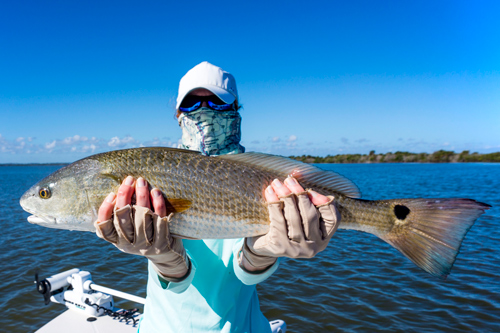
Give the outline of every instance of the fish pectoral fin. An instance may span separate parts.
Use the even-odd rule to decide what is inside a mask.
[[[171,235],[176,238],[182,239],[193,240],[199,240],[202,238],[197,238],[191,237],[180,235],[174,234],[172,233]]]
[[[166,208],[168,213],[182,213],[182,212],[187,210],[191,207],[192,203],[190,200],[179,198],[166,198],[165,202],[166,204]]]

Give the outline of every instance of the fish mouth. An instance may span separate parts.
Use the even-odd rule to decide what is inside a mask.
[[[29,223],[34,224],[56,224],[57,222],[55,218],[51,217],[41,217],[34,215],[30,215],[27,219]]]
[[[34,224],[56,224],[57,222],[56,218],[49,216],[40,216],[36,214],[33,210],[29,208],[24,204],[25,202],[23,199],[25,198],[26,194],[21,198],[20,203],[21,207],[27,212],[32,214],[27,219],[29,223]]]
[[[42,218],[35,215],[31,215],[29,216],[28,217],[28,222],[32,224],[46,224],[44,223],[54,224],[56,223],[56,219],[52,217],[53,218]]]

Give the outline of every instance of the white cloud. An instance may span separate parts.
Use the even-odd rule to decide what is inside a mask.
[[[120,139],[120,138],[116,136],[112,138],[111,138],[108,143],[108,146],[111,147],[123,148],[136,142],[136,141],[133,137],[129,136],[125,136],[124,138]]]
[[[254,140],[244,143],[248,151],[257,151],[288,156],[306,154],[323,156],[328,154],[332,155],[340,153],[368,153],[371,149],[383,153],[390,151],[432,152],[441,149],[460,151],[465,150],[476,151],[484,153],[498,151],[498,144],[486,144],[474,142],[459,145],[455,142],[427,142],[413,138],[394,138],[393,144],[375,142],[367,138],[356,139],[340,138],[341,146],[337,138],[335,142],[319,140],[315,141],[309,139],[303,142],[295,135],[289,135],[285,137],[270,137],[265,140]],[[82,157],[115,149],[156,146],[171,147],[177,147],[181,140],[177,138],[173,139],[166,137],[153,137],[152,139],[139,141],[130,135],[109,137],[103,138],[75,135],[59,139],[54,139],[44,142],[34,137],[19,136],[8,139],[0,134],[0,154],[48,154],[60,156],[68,155],[68,161],[76,157]]]
[[[48,143],[45,144],[45,148],[49,150],[53,149],[56,145],[56,140],[52,141],[54,142]]]
[[[298,140],[297,136],[292,134],[287,136],[283,139],[284,138],[278,136],[272,137],[268,137],[265,141],[255,140],[250,141],[250,143],[246,142],[243,143],[247,151],[254,151],[282,155],[286,156],[291,155],[297,154],[305,149],[300,146]]]
[[[108,142],[108,146],[113,147],[117,146],[120,142],[120,139],[118,137],[114,137]]]
[[[158,147],[176,147],[178,146],[177,142],[173,141],[168,137],[166,137],[160,138],[156,137],[152,139],[154,140],[145,141],[140,143],[139,146],[142,147],[148,147],[153,146]]]
[[[56,139],[43,143],[37,142],[35,137],[19,137],[15,139],[9,140],[4,137],[0,133],[0,153],[21,154],[30,154],[47,153],[54,154],[77,153],[84,153],[88,154],[97,152],[101,152],[109,150],[108,142],[115,145],[116,147],[123,148],[137,146],[138,142],[129,135],[122,138],[116,137],[109,139],[104,139],[93,137],[90,138],[85,136],[76,135],[64,138],[65,139]]]
[[[89,144],[91,145],[85,145],[81,148],[81,152],[85,152],[83,153],[89,152],[93,153],[96,149],[97,147],[93,144]]]
[[[73,137],[68,137],[64,139],[63,139],[61,143],[64,144],[69,145],[80,142],[84,142],[88,141],[88,138],[84,136],[82,137],[78,135],[74,135]]]

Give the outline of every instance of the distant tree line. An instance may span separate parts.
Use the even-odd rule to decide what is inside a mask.
[[[500,162],[500,152],[485,154],[480,154],[476,152],[471,154],[468,150],[457,153],[453,151],[440,150],[431,154],[425,153],[414,153],[398,151],[394,153],[390,152],[383,154],[376,154],[373,149],[369,154],[342,154],[333,156],[329,155],[322,157],[308,155],[296,156],[289,156],[293,159],[308,163],[413,163],[445,163],[468,162]]]

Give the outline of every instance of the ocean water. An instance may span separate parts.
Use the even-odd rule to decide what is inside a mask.
[[[269,279],[258,286],[262,310],[269,319],[284,319],[290,332],[500,332],[500,164],[323,164],[319,167],[341,173],[355,182],[360,187],[364,199],[379,199],[423,197],[459,197],[470,198],[490,204],[492,208],[479,218],[466,237],[451,274],[445,281],[435,278],[421,270],[390,246],[372,235],[354,231],[339,230],[332,239],[327,249],[312,260],[283,260],[279,270]],[[146,275],[146,260],[120,252],[91,233],[50,229],[29,224],[26,219],[29,214],[23,211],[19,205],[19,199],[26,189],[43,177],[56,170],[59,166],[18,166],[14,167],[0,167],[0,216],[2,231],[0,238],[0,332],[32,332],[65,310],[63,306],[52,303],[45,306],[41,295],[36,292],[33,282],[36,270],[43,277],[75,267],[91,272],[95,283],[145,297]],[[123,300],[117,304],[128,309],[137,305]]]

